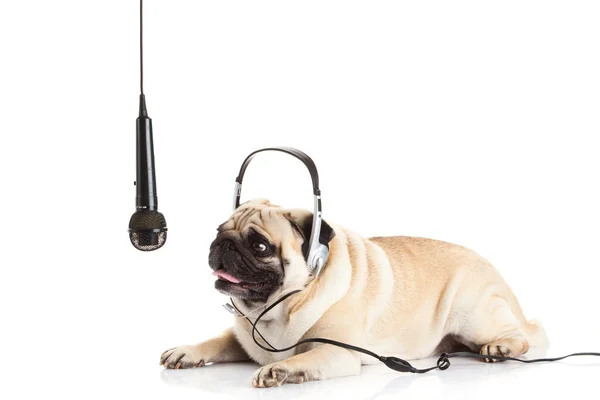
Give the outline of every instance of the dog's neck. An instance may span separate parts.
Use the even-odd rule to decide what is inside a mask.
[[[284,296],[295,290],[302,290],[303,292],[310,286],[311,280],[309,282],[303,285],[296,285],[272,294],[266,301],[254,301],[246,299],[236,298],[231,299],[233,305],[237,312],[237,317],[245,317],[249,318],[251,322],[255,321],[267,307],[271,306]],[[285,318],[285,303],[289,303],[290,299],[286,299],[278,304],[272,309],[260,318],[259,324],[272,322],[274,320],[280,318]],[[292,297],[300,296],[303,297],[301,292]]]
[[[262,312],[270,303],[266,302],[261,302],[251,301],[246,299],[232,298],[231,301],[233,305],[237,312],[237,317],[245,318],[245,317],[250,319],[251,323],[255,323],[255,322],[258,317]],[[272,315],[272,312],[268,312],[265,316],[261,318],[258,324],[268,323],[273,321],[276,317]]]

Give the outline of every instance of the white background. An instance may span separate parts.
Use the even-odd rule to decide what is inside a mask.
[[[134,1],[22,1],[3,1],[0,6],[0,221],[1,390],[3,399],[56,395],[66,398],[312,398],[498,398],[545,394],[582,397],[594,389],[600,363],[590,358],[543,365],[484,365],[468,359],[446,371],[416,377],[398,374],[379,366],[363,368],[363,376],[264,390],[250,388],[254,365],[216,366],[190,371],[163,371],[157,362],[163,349],[207,339],[231,324],[231,317],[220,307],[226,298],[215,291],[207,262],[208,248],[218,225],[229,217],[234,179],[245,155],[263,146],[288,145],[306,151],[319,167],[325,217],[365,235],[416,235],[451,241],[471,248],[494,262],[516,293],[527,316],[542,319],[552,342],[548,354],[600,350],[598,311],[600,212],[598,137],[600,125],[600,5],[595,1],[413,1],[147,1],[145,7],[145,90],[154,127],[159,203],[170,227],[166,246],[155,252],[141,253],[130,245],[126,228],[135,203],[135,124],[138,96],[138,3]],[[299,162],[289,156],[266,154],[254,160],[246,175],[243,198],[266,197],[283,206],[311,208],[310,178]]]

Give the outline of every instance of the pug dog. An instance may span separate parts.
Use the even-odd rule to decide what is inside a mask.
[[[485,355],[519,356],[527,352],[531,346],[547,346],[546,334],[538,322],[527,320],[513,292],[492,264],[473,251],[458,245],[431,239],[404,236],[363,238],[349,229],[323,221],[319,242],[329,245],[330,255],[318,277],[310,275],[304,256],[312,229],[312,213],[306,210],[286,209],[271,204],[266,200],[252,200],[241,205],[226,222],[219,226],[216,238],[210,246],[209,265],[216,277],[215,288],[232,299],[241,313],[245,315],[272,303],[292,287],[305,287],[302,291],[286,299],[264,315],[256,328],[270,344],[279,349],[287,347],[307,338],[326,338],[362,347],[383,355],[394,355],[407,360],[419,359],[443,352],[463,350],[475,351]],[[166,368],[193,368],[209,364],[252,360],[261,365],[252,378],[253,386],[262,388],[359,374],[362,365],[380,362],[370,356],[328,344],[307,343],[284,352],[266,352],[253,342],[250,322],[240,317],[220,336],[195,345],[183,346],[164,351],[159,362]],[[254,322],[256,312],[249,317]]]

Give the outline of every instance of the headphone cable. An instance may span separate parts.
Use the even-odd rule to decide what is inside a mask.
[[[502,361],[516,361],[524,363],[551,362],[562,360],[574,356],[600,356],[599,352],[581,352],[553,358],[527,359],[521,359],[513,357],[504,356],[486,355],[470,352],[462,352],[442,353],[437,361],[436,365],[430,368],[418,369],[411,365],[408,361],[395,357],[389,357],[381,356],[369,350],[356,346],[333,340],[324,338],[308,338],[299,341],[295,344],[282,349],[278,349],[271,345],[258,330],[257,325],[262,317],[281,302],[302,290],[295,290],[281,297],[275,302],[266,308],[253,323],[246,315],[246,320],[252,325],[252,338],[256,345],[266,351],[275,353],[288,351],[300,345],[308,343],[318,343],[329,344],[350,350],[362,353],[375,358],[383,363],[388,367],[399,372],[406,372],[422,374],[436,369],[445,370],[449,368],[451,364],[449,359],[458,357],[484,359]],[[266,347],[259,342],[256,337],[256,333],[259,335],[270,348]],[[232,300],[233,306],[237,309]]]

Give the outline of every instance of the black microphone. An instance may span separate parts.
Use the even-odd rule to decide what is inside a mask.
[[[132,216],[129,222],[129,237],[134,247],[142,251],[151,251],[162,247],[166,241],[167,235],[167,229],[165,217],[158,210],[154,157],[152,121],[148,116],[143,88],[143,68],[142,21],[142,0],[140,0],[140,87],[141,91],[139,105],[139,115],[136,122],[136,183],[136,211]]]
[[[152,124],[152,120],[148,117],[145,102],[145,97],[142,93],[140,97],[140,109],[136,124],[137,131],[136,146],[136,211],[132,216],[129,223],[129,235],[132,243],[138,250],[147,251],[155,250],[163,246],[167,237],[167,229],[165,217],[158,210],[154,157]]]

